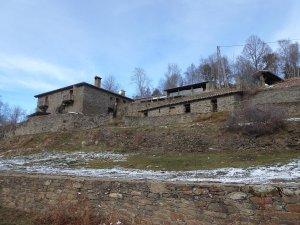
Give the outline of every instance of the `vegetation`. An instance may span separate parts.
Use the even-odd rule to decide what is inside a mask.
[[[126,161],[115,162],[111,160],[92,160],[83,165],[73,165],[76,166],[84,166],[90,168],[104,168],[121,167],[126,168],[159,170],[178,171],[182,171],[206,169],[213,169],[229,167],[244,168],[262,165],[269,165],[279,163],[285,163],[300,156],[299,151],[277,152],[273,152],[267,151],[263,152],[257,151],[251,151],[247,152],[243,151],[225,151],[223,152],[197,153],[181,153],[173,154],[169,153],[163,154],[134,154],[128,157]]]
[[[228,130],[235,131],[241,130],[244,133],[250,135],[258,136],[267,134],[271,134],[285,126],[286,113],[284,109],[280,107],[278,107],[267,105],[264,107],[252,105],[246,105],[232,112],[228,118],[227,125]]]
[[[247,40],[240,55],[234,58],[229,58],[225,55],[221,55],[220,48],[214,53],[204,58],[200,59],[200,63],[198,64],[191,63],[184,72],[181,69],[176,63],[169,63],[166,70],[157,87],[153,89],[149,78],[146,72],[143,68],[135,68],[133,75],[133,82],[136,86],[137,89],[136,96],[143,97],[157,96],[158,93],[162,94],[165,89],[171,88],[182,85],[186,85],[204,81],[211,81],[218,87],[225,87],[237,81],[244,87],[252,86],[250,84],[256,80],[250,75],[259,70],[268,70],[282,77],[289,78],[299,76],[300,72],[299,62],[300,62],[299,42],[293,42],[289,40],[279,40],[277,44],[277,49],[273,49],[265,42],[257,36],[251,35]]]

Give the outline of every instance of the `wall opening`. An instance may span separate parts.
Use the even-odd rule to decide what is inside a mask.
[[[212,112],[217,112],[218,110],[217,99],[213,99],[211,100]]]
[[[191,108],[189,103],[184,105],[185,111],[185,113],[190,113],[191,112]]]
[[[144,111],[144,113],[143,113],[145,117],[148,117],[148,111]]]

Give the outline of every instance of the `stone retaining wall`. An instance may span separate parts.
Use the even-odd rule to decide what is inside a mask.
[[[14,174],[0,173],[0,204],[6,207],[29,211],[45,211],[54,206],[64,207],[65,202],[79,203],[84,197],[95,212],[105,216],[112,215],[129,224],[139,224],[148,225],[153,224],[162,225],[183,224],[187,225],[236,224],[298,224],[300,216],[300,195],[299,184],[257,185],[202,183],[172,183],[153,181],[141,181],[109,180],[92,178],[37,175]]]
[[[88,116],[80,114],[69,113],[67,114],[51,115],[31,117],[25,122],[18,124],[15,130],[6,134],[6,136],[17,135],[23,135],[40,133],[51,132],[82,129],[88,129],[96,127],[103,125],[107,125],[112,119],[109,115],[93,116]]]
[[[200,114],[196,114],[188,113],[190,114],[174,115],[165,116],[149,117],[138,117],[140,116],[132,117],[126,117],[126,115],[123,119],[124,124],[127,126],[155,126],[170,125],[180,123],[189,123],[195,121],[199,115]]]

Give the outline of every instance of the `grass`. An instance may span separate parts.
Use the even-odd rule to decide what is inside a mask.
[[[0,206],[0,225],[32,225],[34,224],[30,218],[32,217],[27,213],[12,209],[7,208]]]
[[[163,170],[185,171],[189,170],[206,169],[212,169],[228,167],[238,167],[243,168],[262,165],[269,165],[279,163],[285,163],[293,159],[300,157],[300,151],[272,152],[245,152],[223,151],[225,152],[201,153],[187,153],[181,154],[171,153],[155,155],[136,154],[129,156],[126,161],[116,162],[109,160],[100,160],[98,159],[87,162],[84,166],[90,168],[111,168],[117,166],[128,168],[140,169]]]

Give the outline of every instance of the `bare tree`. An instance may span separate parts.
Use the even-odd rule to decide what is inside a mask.
[[[183,84],[183,80],[181,74],[181,70],[177,64],[169,64],[168,67],[167,72],[166,72],[164,77],[161,81],[162,84],[161,85],[164,90],[166,89],[173,88],[178,86],[182,86]]]
[[[150,81],[146,74],[145,70],[141,68],[135,68],[133,74],[131,78],[131,81],[135,84],[137,93],[136,96],[136,98],[150,97],[151,95],[150,85]]]
[[[216,54],[211,54],[208,58],[202,59],[198,68],[200,78],[199,79],[203,81],[209,81],[215,84],[216,86],[221,87],[225,86],[229,83],[232,78],[232,73],[231,66],[227,57],[222,57],[219,59],[218,58]],[[225,71],[225,74],[219,72],[221,71],[219,68],[220,65],[219,60],[223,60],[222,61],[224,66]]]
[[[278,42],[279,46],[278,53],[280,57],[280,66],[281,70],[285,77],[286,78],[292,77],[299,76],[299,61],[300,59],[299,46],[297,42],[293,43],[289,40],[281,40]]]
[[[161,91],[157,88],[155,88],[152,93],[151,96],[153,97],[157,97],[162,95]]]
[[[14,107],[9,107],[9,105],[5,103],[3,103],[0,99],[0,126],[11,125],[15,125],[19,122],[23,121],[25,118],[25,111],[19,107],[18,106]]]
[[[280,71],[278,71],[279,67],[279,57],[277,53],[270,53],[266,54],[263,58],[264,64],[265,62],[265,68],[263,69],[268,70],[276,74]]]
[[[15,125],[19,122],[23,121],[25,118],[26,113],[25,112],[23,109],[18,106],[16,106],[11,108],[9,118],[9,122],[11,125]]]
[[[193,64],[192,64],[186,69],[185,76],[184,80],[186,84],[192,84],[203,81],[201,78],[200,72],[198,68]]]
[[[117,93],[120,87],[120,86],[117,82],[114,76],[113,75],[109,75],[108,77],[104,79],[103,83],[103,87],[107,90]]]
[[[272,52],[271,48],[264,42],[258,37],[254,35],[253,35],[248,38],[244,47],[242,53],[241,57],[253,67],[256,71],[264,69],[266,65],[264,59],[264,57]]]

